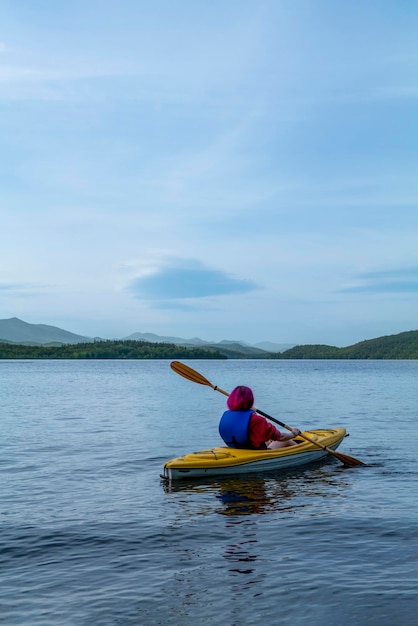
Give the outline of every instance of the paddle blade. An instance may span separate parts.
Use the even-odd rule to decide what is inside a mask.
[[[170,365],[173,371],[187,379],[193,382],[204,385],[214,388],[214,385],[202,375],[190,367],[182,363],[177,361],[173,361]]]
[[[365,465],[363,462],[348,455],[343,454],[323,445],[306,435],[306,433],[301,433],[301,437],[313,444],[325,450],[332,455],[341,461],[345,466],[350,467]],[[291,430],[289,426],[284,425],[287,429]]]
[[[346,467],[362,466],[366,464],[355,458],[348,455],[337,452],[333,450],[328,449],[329,452],[334,456],[340,460]]]

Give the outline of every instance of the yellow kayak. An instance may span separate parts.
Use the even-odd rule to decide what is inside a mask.
[[[164,478],[171,480],[188,479],[217,476],[224,476],[285,469],[299,466],[318,461],[330,455],[327,451],[300,437],[294,438],[298,445],[281,448],[274,450],[258,450],[238,449],[227,447],[216,447],[187,454],[167,461],[164,466]],[[308,430],[304,434],[312,440],[333,450],[337,448],[346,435],[346,430],[342,428]]]

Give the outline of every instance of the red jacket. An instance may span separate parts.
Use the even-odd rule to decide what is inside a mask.
[[[262,448],[264,443],[270,440],[280,440],[281,432],[272,424],[263,417],[255,413],[253,413],[250,418],[248,434],[251,442],[255,448]]]

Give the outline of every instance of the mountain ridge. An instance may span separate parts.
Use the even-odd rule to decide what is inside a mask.
[[[132,354],[143,354],[141,350],[157,356],[150,356],[146,358],[166,358],[160,354],[173,354],[173,346],[179,352],[189,350],[190,358],[269,359],[391,359],[418,360],[418,330],[406,331],[393,335],[387,335],[358,342],[350,346],[340,348],[328,345],[318,344],[295,345],[281,352],[269,352],[248,344],[226,340],[216,343],[210,343],[197,338],[193,340],[183,340],[175,337],[165,338],[149,333],[135,333],[136,339],[128,339],[112,340],[100,338],[89,338],[43,324],[29,324],[17,318],[11,318],[7,320],[0,320],[0,341],[3,345],[3,354],[24,354],[17,349],[6,348],[7,344],[41,347],[52,346],[56,347],[74,344],[88,344],[84,351],[90,354],[89,358],[102,358],[91,355],[107,352],[106,358],[123,358],[116,356],[110,356],[128,348],[133,350]],[[23,342],[4,337],[8,327],[9,335],[22,340],[22,335],[18,331],[25,331]],[[151,337],[160,341],[149,342],[144,337]],[[196,351],[210,356],[199,357]],[[33,341],[34,338],[42,338],[42,342]],[[133,356],[129,358],[145,358],[144,356]],[[198,341],[198,345],[192,343]],[[74,355],[78,352],[73,350]],[[28,332],[33,331],[35,335]]]
[[[68,344],[75,344],[96,341],[107,341],[107,338],[82,336],[54,326],[43,324],[31,324],[16,317],[4,319],[0,319],[0,341],[27,345]],[[279,352],[296,344],[276,344],[272,342],[264,342],[254,345],[244,341],[232,340],[223,340],[219,342],[208,342],[197,337],[190,339],[186,339],[170,336],[162,336],[152,333],[145,333],[137,332],[120,339],[123,341],[130,340],[154,343],[168,343],[188,347],[200,347],[215,350],[220,348],[229,354],[235,353],[246,354],[253,356]],[[268,346],[268,349],[260,347],[263,345]]]
[[[79,343],[93,340],[93,338],[76,334],[56,327],[44,324],[30,324],[16,317],[0,320],[0,340],[4,340],[15,343],[23,343],[27,342],[41,344],[54,342],[67,343]]]

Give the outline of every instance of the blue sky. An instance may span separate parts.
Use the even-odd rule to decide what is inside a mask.
[[[119,338],[138,331],[211,340],[236,339],[254,342],[351,344],[364,339],[418,329],[418,37],[418,4],[411,1],[253,0],[154,0],[86,0],[60,1],[0,0],[0,224],[0,318],[17,317],[31,323],[52,324],[80,334]]]

